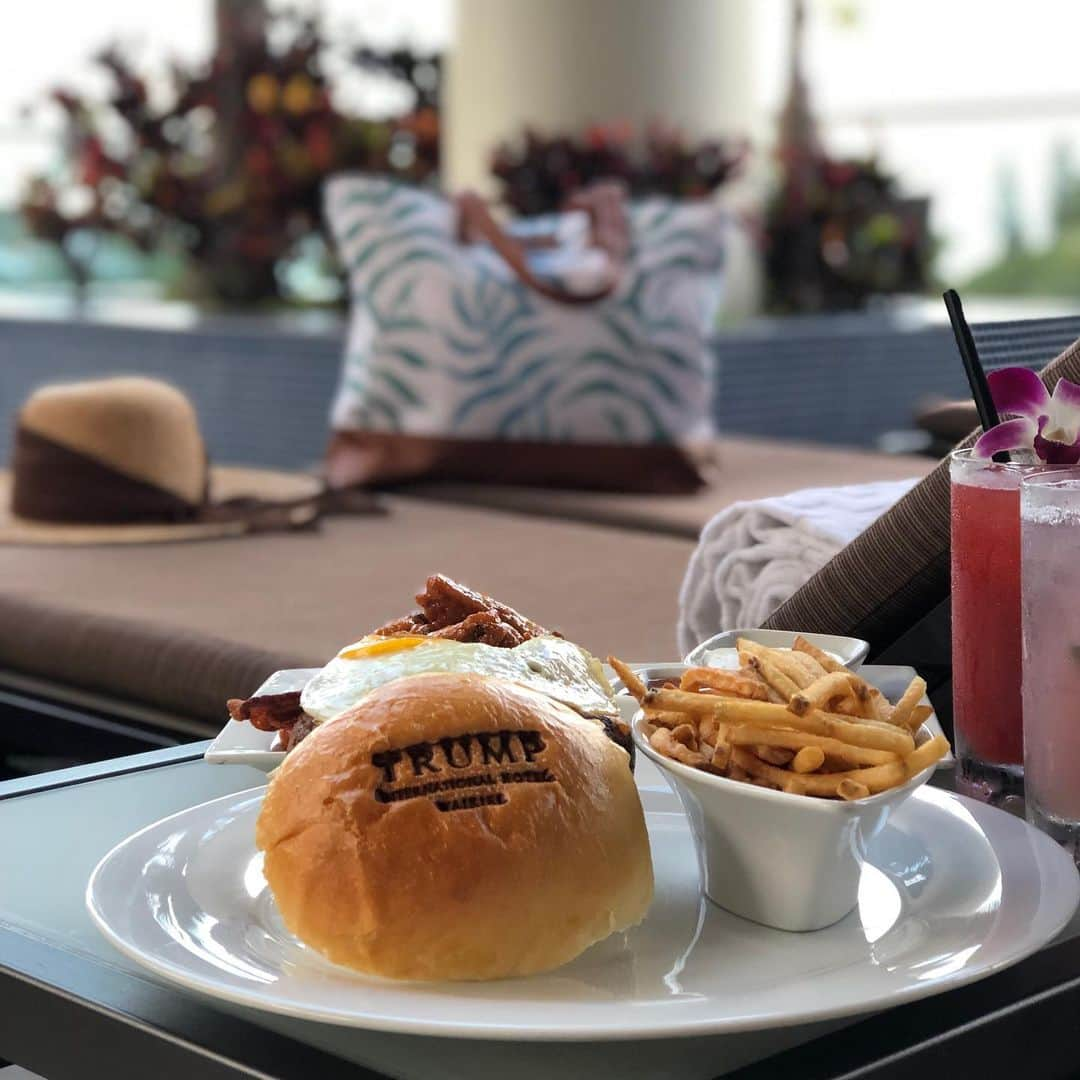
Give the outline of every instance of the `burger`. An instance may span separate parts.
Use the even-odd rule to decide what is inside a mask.
[[[543,690],[493,673],[427,670],[401,676],[366,691],[358,702],[312,730],[288,755],[270,783],[257,824],[257,845],[264,854],[264,872],[285,924],[302,941],[331,961],[374,976],[413,980],[479,980],[528,975],[559,967],[599,940],[639,923],[650,905],[653,883],[648,837],[628,754],[599,723]]]

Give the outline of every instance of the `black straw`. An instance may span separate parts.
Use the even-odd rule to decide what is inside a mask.
[[[944,301],[978,415],[985,432],[1000,423],[1000,418],[994,403],[987,379],[969,326],[964,315],[960,298],[956,290],[950,289],[943,294]],[[1010,460],[1008,453],[1004,451],[994,455],[994,461],[1006,462]]]

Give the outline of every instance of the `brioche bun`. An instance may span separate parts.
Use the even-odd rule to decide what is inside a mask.
[[[653,895],[652,867],[644,817],[626,753],[605,735],[601,726],[540,693],[491,677],[437,672],[400,679],[371,692],[354,708],[318,728],[292,752],[271,781],[257,824],[257,845],[265,854],[264,872],[287,928],[329,960],[373,975],[410,980],[479,980],[531,974],[559,967],[594,943],[642,920]]]

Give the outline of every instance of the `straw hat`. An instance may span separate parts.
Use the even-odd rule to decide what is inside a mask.
[[[183,392],[166,383],[142,377],[121,377],[43,387],[31,396],[18,413],[11,470],[0,473],[0,544],[133,544],[226,537],[270,529],[297,528],[311,525],[320,515],[322,483],[313,476],[259,469],[209,465],[195,410]]]

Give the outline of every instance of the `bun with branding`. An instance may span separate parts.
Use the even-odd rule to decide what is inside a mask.
[[[489,979],[538,973],[565,964],[593,943],[639,922],[648,910],[654,884],[643,813],[626,753],[595,724],[541,693],[494,678],[467,674],[434,673],[402,678],[370,692],[361,703],[313,732],[287,759],[272,779],[258,820],[257,845],[265,854],[264,872],[285,923],[292,932],[331,961],[374,975],[412,980]]]

